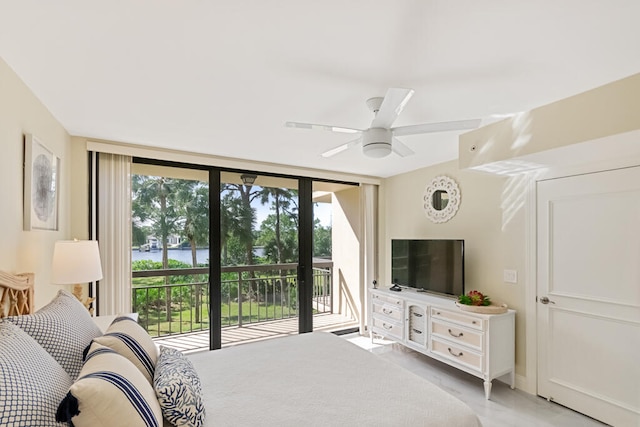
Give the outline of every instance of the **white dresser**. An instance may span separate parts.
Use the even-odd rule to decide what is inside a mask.
[[[370,289],[370,324],[371,338],[376,334],[397,342],[447,364],[469,373],[484,380],[485,398],[490,399],[492,380],[509,373],[511,389],[515,384],[515,311],[509,309],[507,313],[492,315],[474,313],[460,310],[455,304],[454,299],[418,292],[412,289],[404,289],[400,292],[394,292],[387,289]]]

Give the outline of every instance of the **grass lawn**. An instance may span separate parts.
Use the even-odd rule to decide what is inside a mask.
[[[172,312],[171,321],[167,321],[165,311],[151,309],[147,312],[139,312],[141,325],[146,326],[150,336],[158,336],[204,330],[209,329],[209,314],[205,305],[202,310],[200,319],[197,323],[195,309],[189,309]],[[297,316],[297,311],[285,306],[252,302],[242,302],[242,324],[255,323],[260,321],[273,320]],[[222,326],[232,326],[238,324],[240,307],[238,303],[221,304]]]

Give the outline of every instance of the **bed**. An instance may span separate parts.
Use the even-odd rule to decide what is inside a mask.
[[[321,332],[298,335],[185,356],[175,350],[157,347],[143,329],[132,319],[123,317],[113,323],[105,333],[95,326],[84,306],[66,291],[62,291],[46,306],[33,313],[33,275],[15,276],[1,273],[0,290],[21,288],[18,309],[0,311],[0,398],[0,425],[58,426],[67,425],[152,426],[239,426],[256,425],[298,426],[302,425],[359,426],[415,425],[420,426],[480,426],[479,420],[467,405],[421,378],[333,334]],[[140,354],[155,355],[144,359]],[[129,346],[117,347],[124,342]]]

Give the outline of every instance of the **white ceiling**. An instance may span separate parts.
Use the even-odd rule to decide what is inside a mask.
[[[353,138],[349,135],[285,128],[284,121],[310,122],[366,129],[373,117],[364,100],[385,94],[387,87],[409,87],[417,91],[394,126],[476,118],[489,122],[503,114],[524,111],[640,72],[640,1],[636,0],[271,0],[55,0],[0,0],[0,54],[71,134],[238,158],[384,177],[457,158],[457,136],[455,132],[400,137],[416,154],[410,157],[367,158],[357,148],[326,159],[320,153]]]

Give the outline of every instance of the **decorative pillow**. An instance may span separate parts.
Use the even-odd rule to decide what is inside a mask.
[[[6,320],[20,327],[38,342],[68,373],[72,380],[76,379],[82,367],[82,354],[84,350],[90,343],[92,339],[102,335],[100,330],[94,323],[88,311],[80,301],[66,290],[60,290],[55,298],[48,304],[32,315],[12,316],[7,317]]]
[[[156,346],[149,334],[134,320],[129,317],[123,316],[115,319],[109,327],[103,336],[94,339],[95,342],[113,349],[123,356],[130,360],[144,375],[151,384],[153,381],[154,371],[158,355],[158,351]]]
[[[69,391],[58,407],[56,418],[60,422],[71,421],[74,427],[86,427],[125,425],[129,427],[161,427],[163,422],[161,410],[152,387],[138,369],[128,360],[113,350],[95,343],[90,348],[79,378],[70,386]]]
[[[201,390],[201,382],[190,360],[177,350],[165,347],[161,347],[156,368],[153,384],[164,418],[177,427],[199,427],[204,425],[205,413]]]
[[[62,426],[55,419],[56,409],[60,401],[65,395],[72,382],[66,371],[34,339],[21,329],[10,322],[0,321],[0,426],[6,426],[13,425],[17,426],[58,427]]]

